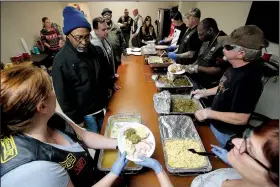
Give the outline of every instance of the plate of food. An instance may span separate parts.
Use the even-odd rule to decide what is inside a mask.
[[[141,50],[141,48],[133,48],[132,51],[135,52],[140,52]]]
[[[169,46],[167,45],[156,45],[155,48],[161,50],[168,49]]]
[[[173,63],[175,64],[170,64],[172,65],[168,66],[168,71],[173,74],[179,75],[185,73],[185,71],[180,64]]]
[[[150,129],[145,126],[141,124],[128,124],[130,125],[126,125],[120,129],[120,132],[118,136],[118,147],[120,152],[122,153],[126,150],[127,154],[126,158],[131,161],[137,162],[142,160],[138,158],[140,157],[139,156],[151,157],[154,152],[155,148],[155,140],[154,136],[150,130]]]

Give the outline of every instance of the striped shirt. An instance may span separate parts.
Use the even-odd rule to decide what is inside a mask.
[[[44,43],[46,43],[50,45],[50,50],[55,51],[59,50],[59,40],[63,39],[62,38],[61,34],[57,28],[52,27],[48,30],[45,28],[44,28],[40,31],[41,41]]]

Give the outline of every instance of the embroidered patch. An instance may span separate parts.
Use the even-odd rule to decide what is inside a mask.
[[[81,157],[76,164],[73,169],[78,176],[79,174],[86,164],[86,161]]]
[[[67,170],[71,169],[71,167],[72,169],[76,160],[76,157],[71,153],[70,152],[67,156],[65,161],[61,162],[58,163]]]
[[[212,53],[215,49],[215,47],[212,47],[211,49]]]
[[[1,163],[5,163],[18,155],[18,151],[13,138],[12,136],[8,137],[4,137],[2,140],[1,138]]]

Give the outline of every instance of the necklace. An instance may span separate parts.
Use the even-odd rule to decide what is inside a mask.
[[[47,132],[48,136],[43,135],[46,140],[47,143],[50,138],[52,142],[50,142],[48,143],[53,143],[57,144],[57,143],[56,139],[52,137],[49,131],[49,129],[47,129]],[[32,137],[33,137],[34,134],[30,133],[28,135]]]
[[[219,35],[220,33],[220,31],[219,31],[215,38],[213,40],[209,47],[211,47]]]
[[[200,57],[204,57],[205,54],[210,47],[211,49],[211,47],[219,35],[220,31],[219,31],[215,38],[213,40],[209,46],[208,44],[208,46],[203,52]]]

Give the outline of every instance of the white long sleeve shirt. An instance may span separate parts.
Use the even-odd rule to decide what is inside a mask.
[[[134,19],[134,20],[138,19],[137,24],[137,29],[135,33],[137,35],[139,32],[143,22],[143,18],[141,17],[140,17],[139,13]],[[132,31],[133,33],[134,31],[134,26],[135,22],[133,20]],[[139,17],[139,20],[138,18]]]

